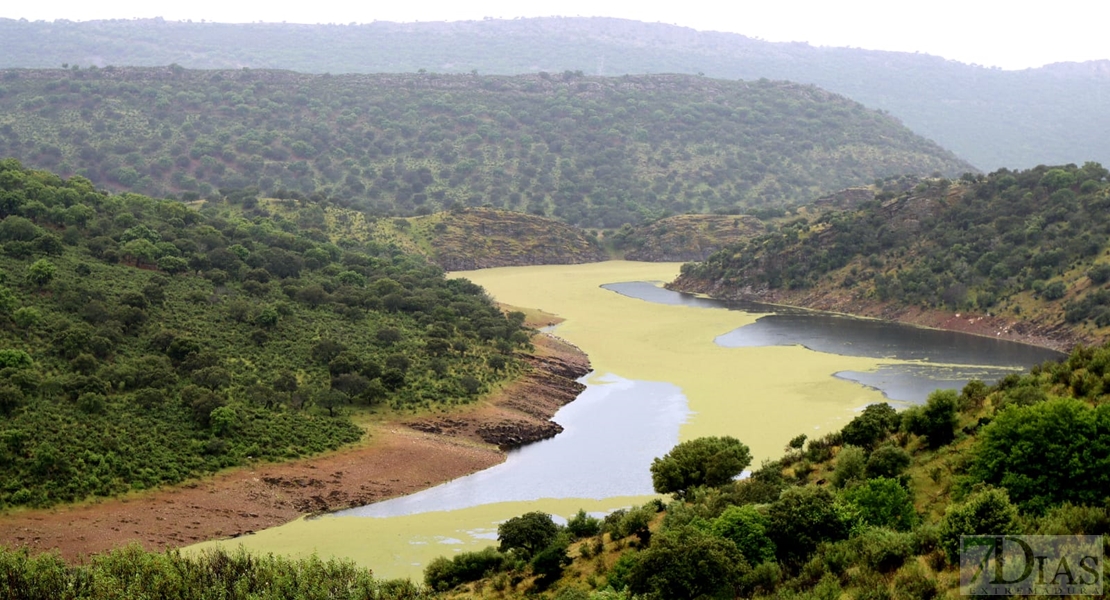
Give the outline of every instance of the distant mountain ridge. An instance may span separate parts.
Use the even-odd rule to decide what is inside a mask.
[[[56,67],[62,64],[152,66],[175,63],[192,68],[279,68],[318,73],[414,72],[423,69],[433,72],[499,74],[578,71],[588,74],[703,73],[709,77],[750,80],[764,78],[811,83],[891,113],[914,131],[941,144],[983,170],[1098,161],[1110,165],[1110,114],[1103,109],[1110,101],[1110,60],[1057,64],[1019,71],[1002,71],[921,54],[810,46],[805,43],[772,43],[733,34],[617,19],[555,17],[530,19],[418,23],[375,22],[363,25],[231,24],[169,22],[160,19],[77,22],[26,22],[0,18],[0,67]]]
[[[736,212],[752,206],[798,204],[840,189],[903,173],[958,175],[975,168],[884,115],[814,86],[772,81],[736,82],[685,75],[588,77],[570,73],[506,76],[413,73],[318,75],[272,70],[195,70],[175,67],[13,70],[0,71],[0,156],[16,157],[29,166],[85,176],[98,186],[162,197],[172,194],[185,200],[213,197],[218,191],[252,187],[264,194],[290,199],[318,196],[380,216],[424,214],[458,206],[502,208],[555,217],[578,226],[614,228],[680,212]]]

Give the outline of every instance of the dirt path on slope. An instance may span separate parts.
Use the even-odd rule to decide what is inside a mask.
[[[557,434],[562,428],[549,420],[556,410],[574,399],[584,386],[574,381],[589,371],[588,359],[577,349],[548,336],[535,336],[536,352],[528,358],[530,371],[478,405],[447,414],[403,419],[373,427],[367,442],[321,456],[278,464],[262,463],[164,489],[81,505],[0,515],[0,545],[29,548],[32,552],[56,551],[69,561],[135,542],[149,550],[165,550],[212,539],[235,537],[288,522],[303,514],[337,510],[409,494],[500,463],[506,458],[503,450]]]

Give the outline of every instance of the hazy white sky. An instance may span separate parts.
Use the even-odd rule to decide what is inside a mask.
[[[222,22],[361,23],[376,21],[430,21],[547,16],[606,16],[676,24],[702,30],[734,32],[771,41],[802,41],[825,46],[841,46],[928,53],[964,62],[1013,69],[1034,67],[1053,62],[1110,59],[1110,41],[1105,37],[1110,16],[1110,3],[1103,0],[1060,0],[1044,3],[967,0],[738,0],[632,1],[594,0],[526,1],[516,0],[436,0],[380,1],[245,2],[206,0],[166,3],[137,0],[40,0],[36,2],[12,2],[0,9],[0,17],[34,20],[79,20],[160,17],[170,20],[203,20]]]

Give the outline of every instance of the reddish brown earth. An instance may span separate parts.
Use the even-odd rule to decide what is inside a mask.
[[[279,464],[258,464],[169,488],[116,499],[46,510],[22,511],[0,515],[0,545],[58,552],[69,561],[135,542],[149,550],[175,548],[206,540],[233,537],[288,522],[303,514],[330,511],[369,503],[414,492],[503,462],[505,449],[554,435],[562,428],[548,420],[558,408],[573,400],[584,386],[574,381],[589,370],[587,358],[577,349],[546,336],[535,337],[536,353],[529,357],[529,371],[478,405],[448,414],[396,419],[370,427],[367,442],[321,456]]]

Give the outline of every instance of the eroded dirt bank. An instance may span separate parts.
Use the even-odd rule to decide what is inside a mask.
[[[322,456],[279,464],[259,464],[170,488],[123,498],[82,505],[0,515],[0,544],[10,547],[26,547],[35,552],[55,550],[70,561],[134,542],[152,551],[173,548],[211,539],[233,537],[287,522],[303,514],[336,510],[409,494],[494,465],[505,460],[504,449],[552,436],[562,429],[549,419],[560,407],[573,400],[584,386],[574,381],[589,371],[588,358],[574,347],[547,336],[535,336],[536,352],[529,357],[530,371],[478,405],[448,414],[402,419],[371,427],[368,442]]]

